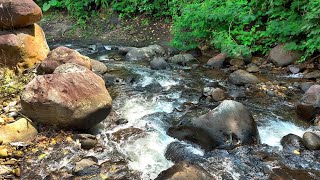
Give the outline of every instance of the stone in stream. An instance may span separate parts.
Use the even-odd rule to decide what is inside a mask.
[[[0,0],[0,15],[1,13],[0,29],[14,29],[28,26],[33,24],[41,20],[42,16],[42,11],[40,7],[32,0],[21,0],[17,1],[13,0]]]
[[[248,68],[245,70],[250,73],[255,73],[260,71],[260,69],[257,65],[253,64],[252,65],[248,65]]]
[[[178,55],[174,55],[173,57],[168,58],[168,61],[171,63],[185,66],[189,61],[195,60],[195,58],[190,54],[176,54]]]
[[[137,48],[133,48],[126,54],[125,59],[125,60],[130,61],[144,60],[152,57],[156,55],[164,55],[165,53],[165,51],[161,46],[157,45],[150,45],[147,47]]]
[[[296,107],[296,111],[299,117],[303,120],[309,122],[314,118],[315,118],[316,114],[319,113],[320,103],[320,85],[313,85],[307,90],[301,99],[298,103]]]
[[[170,180],[214,180],[215,178],[211,175],[208,172],[198,165],[189,163],[184,161],[183,161],[176,164],[170,168],[166,170],[161,172],[155,180],[165,180],[163,179]]]
[[[226,94],[224,90],[220,88],[216,88],[212,90],[211,95],[213,100],[219,102],[217,101],[221,101],[225,99],[226,98]]]
[[[150,65],[151,69],[156,70],[164,70],[168,68],[169,68],[169,64],[163,59],[165,58],[161,58],[155,57],[150,63]]]
[[[242,70],[238,70],[234,72],[229,75],[229,81],[233,84],[237,85],[254,84],[259,82],[259,79],[255,76],[251,74],[246,71]]]
[[[0,31],[0,66],[3,66],[11,68],[18,68],[19,71],[22,71],[33,66],[38,62],[40,62],[44,60],[49,52],[49,48],[46,41],[44,33],[41,27],[36,24],[34,24],[27,27],[18,29]]]
[[[80,65],[85,67],[91,70],[92,69],[91,60],[89,57],[81,55],[80,53],[75,50],[67,48],[67,47],[60,46],[50,52],[45,60],[38,66],[37,71],[38,74],[52,74],[57,67],[63,64],[70,63],[72,63]]]
[[[38,133],[38,132],[36,128],[32,122],[24,118],[21,118],[13,123],[7,124],[5,125],[0,127],[0,141],[2,141],[4,143],[8,143],[21,141],[25,141],[32,140]]]
[[[73,140],[77,141],[78,140],[81,145],[81,148],[87,150],[94,148],[98,142],[98,141],[94,135],[88,134],[76,134],[72,136]]]
[[[100,168],[98,164],[96,163],[98,162],[96,158],[90,157],[86,157],[88,158],[83,158],[83,159],[75,163],[74,174],[78,176],[85,176],[94,175],[100,173]]]
[[[105,119],[111,110],[112,100],[105,86],[103,79],[88,69],[82,67],[82,68],[70,73],[62,73],[42,75],[35,77],[26,87],[21,96],[21,105],[24,114],[36,122],[65,128],[80,129],[89,129]],[[69,64],[65,64],[61,66],[69,66]],[[59,69],[64,69],[63,67],[59,67]]]
[[[218,69],[223,67],[224,62],[227,56],[227,54],[225,53],[221,53],[219,54],[214,57],[209,59],[207,63],[207,66],[215,68],[219,68]]]
[[[230,100],[224,100],[220,105],[206,114],[196,119],[182,123],[176,126],[169,128],[168,133],[171,136],[176,138],[180,140],[184,140],[192,142],[198,144],[206,150],[211,150],[217,148],[233,148],[237,146],[244,145],[252,145],[260,143],[260,139],[258,131],[257,126],[251,114],[246,107],[242,104],[238,102]]]
[[[320,138],[317,134],[310,132],[305,132],[303,136],[303,142],[306,147],[310,150],[320,150]]]
[[[312,82],[304,82],[300,84],[299,87],[303,92],[306,92],[311,86],[316,85]]]
[[[101,75],[105,74],[108,70],[107,66],[103,63],[99,61],[91,59],[92,71],[97,74],[100,75]]]
[[[320,70],[317,70],[310,72],[304,75],[304,78],[309,79],[316,79],[320,77]]]
[[[286,50],[285,47],[286,44],[278,44],[277,46],[270,50],[272,51],[269,52],[269,56],[268,58],[271,62],[277,66],[281,67],[289,65],[293,63],[301,58],[302,54],[301,52],[295,51]]]
[[[304,150],[305,148],[305,146],[304,146],[302,138],[294,134],[289,134],[287,135],[283,137],[282,137],[281,141],[280,141],[284,151],[292,153],[296,150],[301,151],[299,150]]]

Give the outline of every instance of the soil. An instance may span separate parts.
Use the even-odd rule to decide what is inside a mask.
[[[135,46],[140,47],[151,44],[168,45],[172,38],[170,31],[172,25],[171,20],[167,19],[153,19],[150,17],[142,15],[132,18],[121,19],[117,13],[101,13],[100,16],[88,21],[86,25],[78,25],[76,21],[65,12],[61,11],[52,11],[44,14],[44,18],[39,23],[45,33],[48,42],[63,41],[84,40],[87,42],[100,42],[112,45]]]

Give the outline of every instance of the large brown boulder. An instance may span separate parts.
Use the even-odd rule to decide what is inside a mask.
[[[180,140],[184,140],[192,142],[201,145],[204,149],[209,150],[216,148],[233,148],[237,146],[244,145],[251,145],[260,143],[260,139],[257,127],[252,115],[244,105],[238,102],[230,100],[224,100],[220,105],[206,114],[196,119],[189,122],[182,122],[177,126],[169,128],[168,134]]]
[[[313,85],[307,90],[296,107],[296,111],[298,115],[301,119],[306,121],[309,122],[314,118],[315,118],[316,114],[318,114],[320,109],[320,85]]]
[[[0,0],[0,12],[1,16],[0,23],[0,29],[11,29],[24,27],[26,26],[31,25],[41,20],[42,16],[42,12],[40,7],[32,0]]]
[[[203,180],[213,180],[216,179],[201,167],[193,164],[183,161],[176,164],[170,168],[160,173],[156,179],[157,180]]]
[[[15,30],[7,31],[0,31],[0,66],[4,66],[13,68],[16,67],[21,70],[31,67],[36,63],[44,60],[49,52],[49,48],[46,41],[44,33],[41,27],[37,24],[33,24],[33,25],[23,28]]]
[[[106,88],[103,79],[91,71],[81,66],[79,66],[78,71],[75,70],[68,73],[60,73],[36,76],[27,86],[21,97],[21,102],[23,113],[34,121],[41,123],[65,128],[80,129],[88,129],[105,119],[111,110],[112,100]],[[69,64],[65,64],[64,66],[69,66]],[[58,69],[66,69],[60,67]]]
[[[37,134],[38,132],[33,123],[23,118],[20,119],[13,123],[7,124],[4,126],[0,127],[0,142],[7,143],[15,142],[32,140]]]
[[[91,70],[92,69],[91,60],[89,57],[81,55],[80,53],[75,50],[66,47],[60,46],[62,47],[58,47],[50,52],[47,57],[39,66],[37,70],[38,74],[49,74],[53,73],[55,69],[59,66],[63,64],[70,63],[74,63],[85,67]]]
[[[293,63],[301,58],[302,54],[301,52],[295,51],[286,50],[285,47],[286,44],[280,44],[278,45],[272,49],[271,50],[269,53],[269,57],[268,58],[271,62],[277,66],[281,66],[280,67],[289,65]]]

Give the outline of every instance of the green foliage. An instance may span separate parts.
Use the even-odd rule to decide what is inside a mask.
[[[305,50],[304,58],[310,57],[315,53],[320,51],[320,25],[320,0],[273,0],[259,1],[237,0],[206,0],[198,3],[193,3],[185,6],[180,16],[175,16],[173,30],[174,37],[173,44],[181,49],[189,49],[206,44],[210,44],[221,51],[226,51],[232,55],[236,52],[240,52],[244,54],[251,52],[267,53],[271,47],[280,42],[290,42],[286,47],[292,50]]]

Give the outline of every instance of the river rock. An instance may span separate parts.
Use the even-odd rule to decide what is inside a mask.
[[[200,48],[196,47],[196,48],[191,49],[187,51],[187,53],[192,55],[193,57],[197,58],[202,56],[202,50]]]
[[[212,176],[200,166],[183,161],[176,164],[170,168],[166,170],[161,172],[155,180],[165,180],[163,179],[170,180],[212,180],[216,179]]]
[[[260,139],[258,131],[257,126],[251,114],[246,107],[242,104],[238,102],[231,100],[224,100],[220,105],[206,114],[194,120],[185,122],[173,127],[169,128],[168,133],[171,136],[176,138],[180,140],[186,140],[201,145],[204,149],[209,150],[216,148],[232,148],[236,146],[243,145],[251,145],[260,143]]]
[[[305,132],[303,136],[303,142],[306,147],[310,150],[320,150],[320,138],[317,134],[310,132]]]
[[[231,59],[229,63],[230,63],[230,65],[234,66],[238,66],[238,67],[246,65],[245,64],[245,62],[241,59]]]
[[[77,175],[81,176],[88,175],[92,175],[96,174],[100,172],[99,166],[98,165],[96,159],[89,158],[85,158],[81,160],[80,161],[75,163],[74,173]]]
[[[191,54],[176,54],[178,55],[174,55],[173,57],[168,58],[168,61],[171,63],[182,65],[186,65],[189,61],[191,61],[195,59]]]
[[[225,53],[221,53],[219,54],[214,57],[209,59],[207,63],[208,66],[215,68],[222,68],[223,66],[223,64],[227,56],[227,54]]]
[[[38,62],[44,60],[49,52],[49,48],[46,41],[44,33],[41,27],[36,24],[27,27],[14,30],[6,31],[0,31],[0,66],[4,66],[12,68],[17,67],[21,71],[27,68],[31,67]]]
[[[158,55],[165,55],[166,52],[164,48],[158,45],[150,45],[146,48],[148,48],[152,50]]]
[[[255,76],[251,74],[246,71],[242,70],[238,70],[234,72],[229,75],[229,81],[234,84],[237,85],[254,84],[259,82],[259,79]]]
[[[219,88],[216,88],[211,91],[211,95],[213,100],[219,102],[217,101],[221,101],[225,99],[226,98],[225,94],[226,95],[225,91],[223,89]]]
[[[125,60],[129,61],[133,61],[142,60],[153,57],[153,56],[157,54],[156,53],[152,48],[146,47],[142,47],[144,48],[136,48],[131,50],[126,54],[125,59]]]
[[[301,58],[302,54],[301,52],[295,51],[286,50],[285,48],[285,44],[280,44],[276,46],[269,52],[269,56],[268,58],[271,62],[277,66],[281,67],[289,65],[298,60]]]
[[[101,75],[105,74],[108,70],[107,66],[103,63],[99,61],[91,59],[92,71],[96,73],[97,74]]]
[[[249,67],[245,70],[250,73],[255,73],[260,71],[260,69],[257,65],[253,64],[254,65],[248,65]]]
[[[86,69],[87,70],[77,72],[40,75],[34,78],[26,87],[21,96],[21,104],[24,114],[33,120],[40,123],[66,128],[83,129],[89,129],[103,120],[107,117],[111,110],[112,100],[105,86],[104,80],[90,70]]]
[[[311,86],[316,85],[312,82],[302,82],[299,86],[300,89],[304,92],[306,92]]]
[[[89,57],[81,55],[80,53],[75,50],[66,47],[60,46],[50,52],[45,60],[41,63],[37,69],[37,73],[40,74],[49,74],[53,73],[56,68],[62,64],[71,63],[77,64],[85,67],[91,70],[92,69],[91,60]]]
[[[150,65],[151,69],[156,70],[164,70],[168,68],[169,68],[169,64],[163,59],[165,58],[159,58],[157,57],[153,59],[150,63]]]
[[[32,0],[18,0],[20,1],[12,0],[0,0],[0,15],[1,13],[0,29],[12,29],[24,27],[31,25],[41,20],[42,16],[42,12],[40,7]]]
[[[304,78],[309,79],[315,79],[320,78],[320,70],[317,70],[310,72],[304,75]]]
[[[88,134],[76,134],[72,136],[73,140],[77,141],[78,140],[81,145],[81,148],[87,150],[91,149],[97,145],[98,141],[94,135]]]
[[[33,123],[29,121],[24,118],[22,118],[13,123],[7,124],[1,127],[0,128],[0,141],[3,141],[3,143],[8,143],[15,142],[32,140],[37,134],[38,132]]]
[[[288,68],[288,69],[292,74],[296,74],[300,72],[300,68],[297,66],[293,65],[289,65]]]
[[[320,85],[313,85],[307,90],[296,107],[296,111],[299,117],[308,122],[314,118],[317,113],[319,113],[320,101]]]
[[[302,138],[294,134],[289,134],[285,136],[280,140],[282,141],[280,141],[284,151],[293,153],[295,149],[296,150],[299,150],[297,151],[303,150],[305,149]]]

